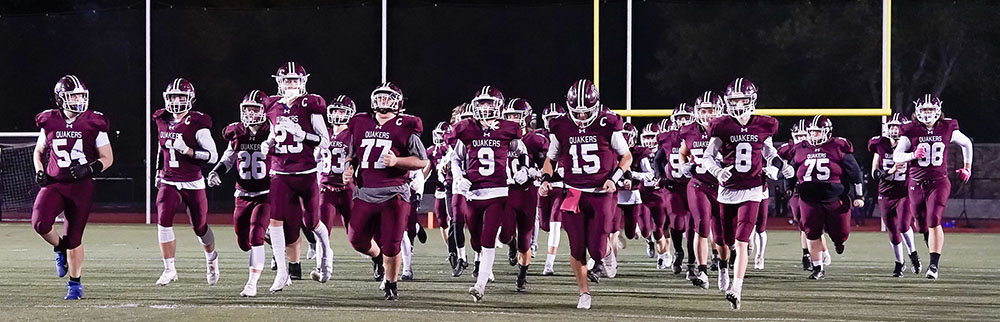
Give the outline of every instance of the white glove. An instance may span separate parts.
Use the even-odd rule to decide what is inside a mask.
[[[269,138],[267,139],[261,143],[260,147],[261,151],[260,152],[265,155],[268,155],[272,146],[276,143],[274,138]]]
[[[796,174],[795,173],[795,169],[787,163],[782,167],[781,172],[782,176],[788,179],[794,178]]]
[[[763,169],[765,173],[766,176],[771,180],[777,180],[778,172],[779,172],[778,168],[770,165]]]
[[[541,173],[540,169],[532,168],[534,167],[529,167],[527,171],[528,176],[531,178],[539,178],[541,177]]]
[[[187,154],[189,148],[181,135],[177,135],[179,136],[175,139],[165,141],[165,145],[168,149],[172,149],[182,154]]]
[[[683,176],[690,177],[691,175],[691,170],[694,164],[693,162],[689,162],[682,164],[679,170],[682,175]]]
[[[731,170],[733,166],[729,166],[725,168],[713,168],[715,169],[713,173],[712,174],[717,178],[720,183],[723,183],[729,180],[732,176]]]
[[[456,177],[453,181],[453,190],[461,193],[468,192],[471,188],[471,181],[470,181],[464,177]]]
[[[209,187],[213,187],[217,186],[221,184],[221,179],[219,175],[216,171],[210,171],[207,178],[207,183]]]
[[[520,185],[526,183],[528,180],[528,170],[524,168],[521,168],[521,169],[517,171],[513,174],[513,178],[516,184]]]
[[[283,122],[278,124],[277,128],[283,130],[287,133],[292,136],[294,142],[302,142],[305,138],[306,134],[305,132],[298,123],[290,122]]]

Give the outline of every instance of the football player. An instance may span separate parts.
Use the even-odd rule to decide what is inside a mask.
[[[939,261],[944,243],[944,235],[941,220],[950,192],[951,183],[947,176],[947,157],[946,148],[949,143],[954,143],[960,146],[963,154],[963,167],[955,171],[964,184],[970,179],[973,159],[973,146],[971,140],[960,131],[957,120],[942,117],[942,101],[932,94],[926,94],[914,102],[915,106],[914,119],[917,121],[902,124],[899,141],[894,149],[893,159],[894,163],[908,163],[909,189],[908,196],[910,211],[915,217],[919,231],[924,234],[930,253],[930,262],[925,276],[929,279],[938,279]]]
[[[725,250],[726,246],[722,237],[721,226],[716,227],[713,223],[721,224],[721,207],[717,199],[718,187],[718,181],[716,177],[708,173],[706,167],[697,161],[705,157],[720,158],[716,156],[703,156],[709,141],[708,126],[711,121],[724,114],[725,104],[721,95],[707,90],[703,95],[697,98],[694,104],[694,117],[696,122],[686,125],[680,129],[680,136],[682,141],[680,152],[682,164],[681,171],[690,173],[692,177],[686,188],[688,205],[692,215],[694,224],[694,230],[697,235],[695,250],[698,265],[696,274],[691,280],[693,285],[702,288],[709,288],[708,274],[709,242],[710,230],[715,229],[713,244],[719,249]],[[720,273],[721,277],[726,273]]]
[[[878,205],[881,213],[884,226],[889,235],[890,244],[895,258],[894,277],[902,277],[905,266],[903,247],[904,240],[910,259],[913,273],[918,275],[921,270],[919,256],[913,245],[913,235],[912,231],[913,217],[909,211],[906,184],[906,163],[894,163],[892,158],[893,150],[899,141],[902,124],[909,121],[899,113],[895,113],[883,121],[883,134],[869,139],[868,150],[873,154],[872,167],[872,177],[878,180]]]
[[[471,119],[473,114],[471,108],[471,104],[464,103],[455,108],[458,112],[457,115],[453,113],[452,124],[451,130],[445,133],[444,139],[449,149],[441,163],[444,168],[446,176],[446,180],[452,184],[448,187],[451,189],[450,206],[453,223],[452,227],[449,232],[449,236],[454,242],[456,246],[456,258],[452,273],[453,277],[460,277],[468,267],[468,263],[465,248],[465,226],[470,214],[470,212],[466,198],[467,191],[460,189],[454,184],[456,183],[452,175],[451,164],[454,157],[454,148],[457,143],[457,139],[454,134],[454,126],[460,122],[467,119]]]
[[[647,237],[647,256],[656,259],[657,269],[665,269],[673,260],[669,245],[669,239],[665,238],[663,229],[667,221],[666,192],[663,188],[668,182],[662,180],[664,175],[661,167],[655,165],[655,157],[660,149],[656,139],[661,132],[660,122],[647,123],[640,134],[640,144],[650,151],[648,157],[651,169],[654,173],[654,180],[645,180],[640,190],[640,196],[644,205],[649,213],[650,233]]]
[[[618,184],[620,188],[617,195],[618,205],[622,215],[625,238],[634,239],[638,237],[647,238],[651,233],[651,228],[646,223],[646,219],[649,215],[648,209],[643,204],[640,191],[643,182],[653,178],[652,166],[649,165],[649,160],[652,153],[650,149],[637,143],[639,134],[633,123],[627,122],[623,125],[623,133],[632,155],[637,161],[632,164],[630,170],[632,175],[630,180],[621,180]]]
[[[286,250],[279,245],[298,245],[301,225],[308,229],[316,239],[316,265],[320,274],[313,278],[322,283],[328,280],[332,271],[332,250],[329,239],[329,230],[321,219],[317,158],[318,152],[329,148],[330,142],[326,119],[326,102],[320,95],[307,93],[306,86],[309,75],[301,64],[289,62],[279,67],[274,76],[278,89],[277,95],[269,97],[265,106],[270,131],[269,136],[261,146],[262,152],[268,155],[271,161],[271,179],[270,194],[271,217],[269,233],[278,269],[275,279],[270,289],[272,293],[280,291],[286,286],[291,284],[290,268],[298,270],[297,275],[301,276],[301,269],[298,263],[299,255],[297,251],[287,254],[290,265],[286,265]]]
[[[782,157],[788,160],[797,167],[796,176],[798,183],[796,188],[799,192],[801,217],[809,245],[812,269],[809,279],[823,279],[825,272],[820,255],[822,232],[826,232],[834,243],[838,254],[843,253],[850,231],[850,206],[863,207],[862,175],[860,167],[853,155],[853,145],[845,139],[832,136],[833,123],[825,116],[817,115],[806,126],[808,136],[806,141],[797,144]],[[853,184],[849,194],[842,181],[842,177],[846,178]],[[847,202],[852,194],[854,203]]]
[[[733,278],[731,283],[720,278],[720,289],[727,289],[726,297],[734,309],[740,309],[742,289],[748,258],[748,242],[758,215],[760,201],[764,198],[762,174],[765,161],[771,161],[777,154],[771,142],[771,136],[777,131],[777,120],[772,117],[754,114],[758,92],[756,86],[749,81],[739,77],[727,87],[724,97],[728,115],[719,117],[710,122],[708,128],[709,143],[702,157],[698,162],[706,166],[706,170],[720,181],[720,186],[717,198],[722,205],[721,230],[726,245],[735,245],[735,257]],[[722,163],[713,158],[718,152],[723,156]]]
[[[503,111],[503,118],[520,126],[521,140],[524,146],[525,155],[513,150],[508,151],[508,163],[509,180],[508,201],[505,219],[503,225],[501,239],[510,239],[508,254],[509,264],[518,266],[518,273],[514,290],[520,292],[526,291],[526,277],[531,260],[534,255],[531,246],[532,237],[535,233],[538,198],[537,188],[532,181],[539,176],[539,166],[544,160],[545,150],[548,146],[548,137],[542,133],[531,128],[529,124],[533,114],[531,105],[525,100],[520,98],[511,99]],[[525,182],[518,182],[521,175],[527,175]],[[521,173],[521,169],[527,172]]]
[[[404,96],[400,88],[392,83],[382,83],[371,93],[372,112],[358,113],[349,122],[351,162],[357,172],[345,174],[348,178],[354,178],[357,186],[352,207],[348,239],[355,250],[372,258],[374,280],[383,282],[384,300],[398,301],[398,282],[401,259],[401,244],[410,212],[411,190],[408,181],[409,171],[424,169],[428,164],[425,148],[419,139],[424,127],[420,118],[402,113]]]
[[[448,150],[448,148],[444,141],[444,136],[450,129],[450,124],[447,122],[439,122],[432,132],[432,138],[433,146],[427,149],[429,165],[429,169],[434,171],[435,187],[434,191],[435,198],[434,209],[435,221],[441,229],[442,238],[448,247],[449,257],[449,262],[453,270],[457,262],[457,249],[453,239],[449,238],[448,230],[451,226],[450,212],[446,198],[448,193],[447,182],[441,162]]]
[[[454,134],[457,140],[452,161],[452,171],[456,186],[460,190],[467,191],[466,198],[472,215],[468,218],[472,248],[478,253],[476,264],[477,280],[474,286],[469,288],[469,293],[475,302],[481,301],[485,293],[485,288],[492,274],[497,236],[504,219],[508,197],[508,178],[514,179],[514,184],[526,184],[528,179],[526,164],[520,164],[521,168],[511,171],[513,175],[508,174],[508,152],[514,150],[519,157],[526,153],[521,142],[522,131],[517,123],[501,119],[505,101],[501,92],[493,86],[483,86],[475,95],[470,104],[473,109],[473,119],[459,122],[454,128]]]
[[[347,130],[348,122],[356,113],[356,106],[354,101],[346,95],[340,95],[327,104],[326,111],[326,120],[331,126],[329,130],[330,144],[328,149],[319,150],[322,162],[320,168],[320,213],[321,219],[328,231],[332,230],[335,219],[339,214],[345,231],[349,231],[349,225],[353,200],[354,184],[343,174],[348,171],[352,171],[349,158],[350,152],[350,134]],[[310,274],[313,279],[318,280],[322,275],[320,271],[314,270]]]
[[[550,179],[549,184],[552,189],[548,195],[540,195],[538,203],[538,215],[539,228],[548,233],[547,244],[547,252],[543,272],[543,276],[549,276],[554,275],[554,265],[561,239],[562,228],[562,217],[563,213],[560,209],[564,195],[562,176],[564,173],[564,168],[558,165]],[[552,121],[566,114],[565,108],[557,103],[551,103],[542,111],[542,119],[544,130],[539,132],[550,138]],[[541,186],[540,178],[535,184]]]
[[[218,159],[217,149],[211,134],[212,121],[209,116],[198,111],[191,111],[195,98],[195,89],[189,81],[183,78],[176,78],[167,87],[163,94],[165,107],[154,112],[153,119],[158,129],[157,180],[158,191],[156,200],[158,219],[158,236],[165,269],[155,284],[162,286],[167,285],[178,278],[174,259],[176,244],[172,225],[175,213],[180,202],[187,206],[193,229],[204,249],[207,269],[206,278],[209,285],[213,285],[219,280],[218,254],[215,250],[214,234],[207,224],[207,200],[205,190],[205,181],[202,176],[201,165],[207,163],[215,163]]]
[[[56,108],[43,111],[36,116],[35,121],[40,130],[32,158],[35,171],[35,179],[41,188],[36,197],[32,210],[32,227],[43,239],[54,247],[57,274],[59,278],[69,275],[65,300],[77,300],[83,297],[84,288],[81,282],[84,251],[81,240],[90,213],[95,187],[92,177],[110,167],[113,162],[113,154],[108,136],[109,122],[103,114],[89,109],[89,90],[75,75],[65,75],[57,81],[54,90]],[[62,236],[51,227],[61,212],[66,217]],[[47,165],[42,161],[47,151],[48,157]]]
[[[684,261],[683,238],[691,223],[690,211],[687,203],[686,188],[690,179],[690,171],[684,172],[680,151],[682,145],[682,140],[679,129],[695,122],[694,118],[693,106],[686,103],[680,103],[674,110],[670,117],[670,125],[665,132],[658,136],[659,148],[657,152],[660,156],[662,166],[658,167],[668,170],[663,176],[667,177],[665,206],[666,204],[669,220],[664,227],[669,227],[669,237],[675,253],[671,267],[673,273],[679,275],[682,271],[682,265]],[[694,259],[693,246],[693,236],[689,234],[689,261]],[[693,268],[690,276],[693,278]]]
[[[588,279],[598,282],[598,277],[586,270],[586,259],[588,254],[597,261],[601,261],[608,252],[607,244],[615,209],[616,181],[629,178],[626,174],[632,162],[632,158],[622,132],[623,128],[621,116],[601,110],[600,95],[594,83],[589,80],[581,79],[573,84],[566,94],[568,114],[552,120],[550,126],[550,144],[543,167],[542,182],[538,194],[545,196],[552,192],[551,182],[556,162],[566,168],[563,178],[566,190],[566,196],[560,207],[564,212],[563,223],[570,241],[571,265],[579,290],[578,309],[587,309],[591,307],[591,295],[589,291]],[[604,264],[597,262],[595,269]]]
[[[207,181],[209,187],[219,186],[222,182],[220,174],[228,173],[233,168],[237,169],[233,222],[238,244],[241,250],[250,252],[249,277],[240,295],[246,297],[257,296],[257,285],[265,260],[264,241],[270,218],[270,208],[268,200],[270,181],[267,172],[268,161],[266,155],[260,152],[260,145],[269,135],[264,108],[266,94],[258,90],[253,90],[244,97],[240,105],[240,121],[229,124],[223,131],[223,139],[228,142],[226,149],[213,169],[208,175]]]

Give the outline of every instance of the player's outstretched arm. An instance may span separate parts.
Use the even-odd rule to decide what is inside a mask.
[[[963,168],[956,170],[963,181],[968,181],[971,176],[971,171],[973,159],[973,143],[968,137],[958,130],[957,129],[953,131],[951,142],[960,146],[963,154]]]

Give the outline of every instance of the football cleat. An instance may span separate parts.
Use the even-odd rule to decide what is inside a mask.
[[[553,267],[549,265],[545,265],[542,275],[545,276],[550,276],[554,275],[554,271]]]
[[[425,244],[427,240],[427,236],[426,232],[424,228],[418,224],[417,225],[417,239],[421,244]]]
[[[717,254],[713,253],[712,256],[710,263],[710,267],[709,267],[711,271],[718,271],[719,269],[719,260],[720,260]]]
[[[618,234],[616,246],[620,249],[626,249],[627,247],[627,238],[624,233],[623,235],[622,233]]]
[[[57,276],[61,278],[65,276],[68,272],[68,265],[67,254],[65,250],[61,250],[59,251],[55,251],[55,257]]]
[[[590,281],[594,283],[600,283],[600,277],[602,273],[600,270],[600,266],[595,266],[593,269],[587,270],[587,276]]]
[[[289,278],[293,280],[301,280],[302,278],[301,267],[301,263],[293,263],[289,262],[288,265],[288,270]]]
[[[531,255],[532,258],[536,258],[535,257],[537,253],[537,243],[533,242],[532,242],[530,247]]]
[[[398,301],[398,290],[395,285],[390,285],[392,286],[386,286],[383,291],[385,295],[384,298],[387,301]]]
[[[720,291],[726,291],[729,287],[728,269],[720,269],[717,281],[717,284]]]
[[[454,272],[455,269],[458,263],[458,257],[456,253],[449,253],[448,260],[450,266],[453,272]]]
[[[489,283],[490,282],[494,282],[495,281],[495,277],[494,273],[491,272],[488,278]]]
[[[273,255],[270,264],[272,272],[277,270],[277,263]]]
[[[480,261],[475,261],[474,264],[474,269],[472,273],[472,274],[474,278],[478,278],[479,271],[480,265]]]
[[[709,284],[709,279],[708,275],[704,272],[699,272],[697,276],[693,279],[691,280],[693,285],[697,287],[699,287],[703,289],[708,289],[710,285]]]
[[[928,269],[925,275],[926,279],[936,280],[938,277],[938,266],[933,264],[928,266]]]
[[[684,256],[685,255],[681,252],[675,256],[673,261],[671,267],[673,274],[680,274],[682,271],[682,267]]]
[[[314,243],[309,243],[309,244],[306,257],[308,258],[306,259],[314,259],[316,255],[316,244]]]
[[[400,279],[403,280],[413,280],[413,272],[410,270],[406,270],[401,274]]]
[[[691,281],[695,279],[696,275],[694,265],[690,264],[688,266],[687,264],[686,276],[686,280]]]
[[[899,278],[903,277],[903,271],[905,270],[905,266],[904,264],[899,262],[895,262],[895,265],[893,273],[893,277],[895,277]]]
[[[376,281],[381,281],[384,279],[385,271],[383,264],[384,263],[378,262],[380,263],[373,263],[373,279]]]
[[[69,281],[67,284],[67,293],[64,298],[66,300],[78,300],[82,298],[84,289],[83,285],[79,282],[73,281]]]
[[[835,244],[835,250],[838,255],[843,253],[845,250],[845,245],[843,244]]]
[[[164,270],[161,275],[157,280],[156,285],[161,286],[165,286],[174,281],[178,280],[178,275],[176,270]]]
[[[310,273],[311,278],[315,281],[322,283],[327,282],[330,278],[332,274],[330,269],[326,266],[322,267],[317,267],[313,269]]]
[[[812,262],[809,255],[803,255],[802,258],[802,267],[803,271],[811,271],[812,269]]]
[[[272,293],[276,293],[282,291],[284,287],[291,285],[292,281],[287,274],[281,275],[280,274],[275,276],[275,279],[272,285],[268,290]]]
[[[755,257],[754,264],[754,269],[760,270],[764,269],[764,258],[762,254],[758,253]]]
[[[520,292],[526,292],[526,285],[527,283],[525,278],[519,278],[516,280],[515,287],[515,291]]]
[[[912,272],[915,274],[919,274],[922,268],[920,258],[917,252],[915,251],[909,255],[909,257],[911,261],[912,268]]]
[[[484,296],[484,289],[482,289],[482,290],[475,286],[471,287],[470,286],[468,293],[473,297],[473,301],[477,303],[481,302]]]
[[[617,271],[618,265],[617,258],[614,252],[609,252],[602,260],[603,271],[605,275],[609,278],[613,278],[617,275]]]
[[[580,294],[578,302],[577,309],[588,309],[588,311],[591,307],[591,303],[592,299],[590,293],[588,292],[586,293]]]
[[[457,264],[454,269],[453,272],[453,277],[460,277],[465,271],[468,267],[468,263],[463,259],[459,258]]]
[[[240,296],[245,297],[255,297],[257,294],[257,287],[256,285],[252,285],[248,282],[244,287],[242,291],[240,292]]]
[[[651,241],[647,241],[647,246],[646,251],[647,257],[651,258],[655,258],[656,254],[655,249],[655,244]]]
[[[741,310],[741,290],[734,289],[726,292],[726,298],[730,303],[733,310]]]
[[[808,277],[809,279],[816,280],[824,279],[825,277],[825,271],[822,266],[814,266],[812,272]]]
[[[517,256],[518,252],[516,246],[516,244],[512,244],[508,246],[508,264],[511,266],[516,266],[517,264]]]
[[[208,285],[215,285],[218,281],[220,277],[219,261],[217,256],[216,259],[206,262],[206,278]]]

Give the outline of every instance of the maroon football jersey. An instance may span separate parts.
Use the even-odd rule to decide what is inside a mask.
[[[272,96],[267,99],[266,110],[267,117],[274,132],[274,144],[269,152],[271,163],[271,170],[279,172],[292,173],[309,171],[317,168],[317,161],[314,154],[316,145],[304,140],[296,141],[293,135],[282,129],[275,127],[280,123],[289,123],[299,127],[307,133],[320,134],[312,125],[311,121],[312,115],[319,115],[325,118],[326,112],[325,100],[321,96],[313,94],[308,94],[296,99],[289,105],[280,102],[281,96]]]
[[[351,137],[350,149],[358,167],[355,176],[358,186],[362,188],[375,188],[399,186],[405,184],[408,179],[408,171],[397,167],[386,167],[382,160],[386,152],[391,150],[399,158],[411,156],[408,146],[410,135],[420,135],[423,129],[421,118],[406,114],[400,114],[380,125],[372,113],[359,113],[350,120],[348,129]]]
[[[70,170],[72,166],[88,164],[98,159],[99,155],[97,150],[96,139],[99,133],[109,131],[109,123],[106,117],[100,112],[88,110],[79,115],[73,122],[68,122],[60,109],[51,109],[39,113],[36,117],[36,125],[45,132],[45,139],[49,154],[49,158],[45,173],[59,181],[66,182],[73,180]]]
[[[881,163],[879,166],[883,171],[887,171],[893,168],[895,165],[893,158],[894,147],[892,146],[891,139],[881,136],[876,136],[869,140],[868,145],[868,151],[874,155],[879,155],[881,159]],[[901,197],[907,195],[906,184],[906,168],[901,171],[895,172],[894,174],[887,177],[886,180],[878,180],[879,194],[886,197]]]
[[[697,123],[693,123],[681,128],[679,135],[690,153],[689,160],[695,163],[691,170],[692,177],[705,184],[715,185],[719,184],[717,178],[709,173],[705,167],[696,160],[702,158],[706,147],[708,146],[709,138],[707,129]]]
[[[681,140],[680,131],[676,130],[660,133],[657,137],[659,144],[659,149],[663,150],[667,155],[668,161],[666,166],[665,173],[669,175],[669,179],[682,183],[677,187],[683,187],[690,178],[685,176],[681,172],[681,167],[683,164],[680,154]]]
[[[788,152],[787,159],[797,166],[796,175],[799,183],[812,182],[835,183],[840,183],[844,172],[841,165],[846,155],[853,153],[853,146],[848,140],[838,137],[837,136],[818,146],[812,145],[805,141],[799,143],[792,146]]]
[[[339,133],[333,133],[333,129],[331,126],[329,133],[331,139],[329,148],[320,151],[322,162],[320,171],[321,173],[321,183],[325,185],[336,186],[344,186],[343,175],[349,164],[350,147],[351,137],[350,131],[345,129]]]
[[[196,159],[192,156],[184,155],[166,147],[168,141],[182,139],[187,146],[194,149],[200,146],[196,138],[197,131],[201,129],[211,129],[212,121],[209,116],[198,111],[190,111],[180,121],[175,121],[172,114],[163,109],[159,109],[152,114],[158,130],[158,138],[162,156],[163,179],[172,182],[190,182],[202,179],[201,165],[204,161]]]
[[[441,163],[448,150],[447,145],[443,144],[439,144],[433,146],[427,150],[428,158],[432,171],[437,171],[438,167]],[[450,176],[446,174],[450,171],[443,171],[436,176],[435,175],[435,179],[441,178],[445,181],[440,183],[445,184],[437,187],[435,191],[444,191],[443,189],[450,181]]]
[[[653,164],[652,160],[653,154],[649,148],[638,145],[630,147],[630,152],[633,158],[633,161],[630,166],[630,171],[635,172],[643,172],[641,164],[641,160],[645,159],[649,159],[650,164]],[[632,190],[638,190],[643,183],[637,180],[632,180]]]
[[[484,128],[479,121],[468,119],[455,124],[454,130],[456,139],[464,145],[466,178],[471,182],[471,190],[501,187],[507,186],[508,172],[508,154],[511,149],[510,145],[511,141],[521,138],[521,130],[518,124],[507,120],[497,120],[496,129]]]
[[[547,151],[549,142],[547,132],[540,130],[536,130],[525,133],[521,140],[524,145],[526,151],[528,163],[526,167],[540,169],[545,157],[545,152]],[[515,171],[522,166],[520,163],[522,159],[517,151],[511,150],[508,151],[509,169]],[[533,183],[530,180],[523,185],[525,186]]]
[[[928,129],[922,124],[918,122],[903,123],[901,130],[901,136],[909,138],[911,149],[906,152],[911,152],[922,145],[927,152],[924,158],[911,160],[908,165],[908,173],[911,179],[917,181],[947,178],[947,157],[946,148],[951,141],[953,132],[960,129],[957,120],[946,118],[941,118],[932,129]]]
[[[623,122],[619,116],[609,113],[602,114],[591,124],[584,128],[579,127],[566,115],[553,119],[550,123],[551,134],[557,141],[559,150],[557,160],[560,165],[565,168],[563,182],[570,187],[581,189],[601,189],[606,179],[618,165],[619,155],[611,147],[612,134],[623,130]]]
[[[745,126],[740,124],[736,119],[730,116],[723,116],[710,121],[708,129],[708,136],[719,138],[722,143],[720,151],[723,157],[721,168],[731,167],[732,177],[721,186],[731,189],[747,189],[762,186],[761,177],[764,164],[763,155],[764,142],[777,132],[778,121],[773,117],[761,115],[753,115]]]
[[[223,137],[232,149],[236,157],[234,166],[237,171],[236,189],[245,192],[261,192],[269,190],[270,180],[268,173],[268,157],[261,150],[260,145],[269,137],[269,128],[267,122],[263,123],[260,129],[255,133],[246,126],[239,122],[235,122],[228,125],[223,132]]]

